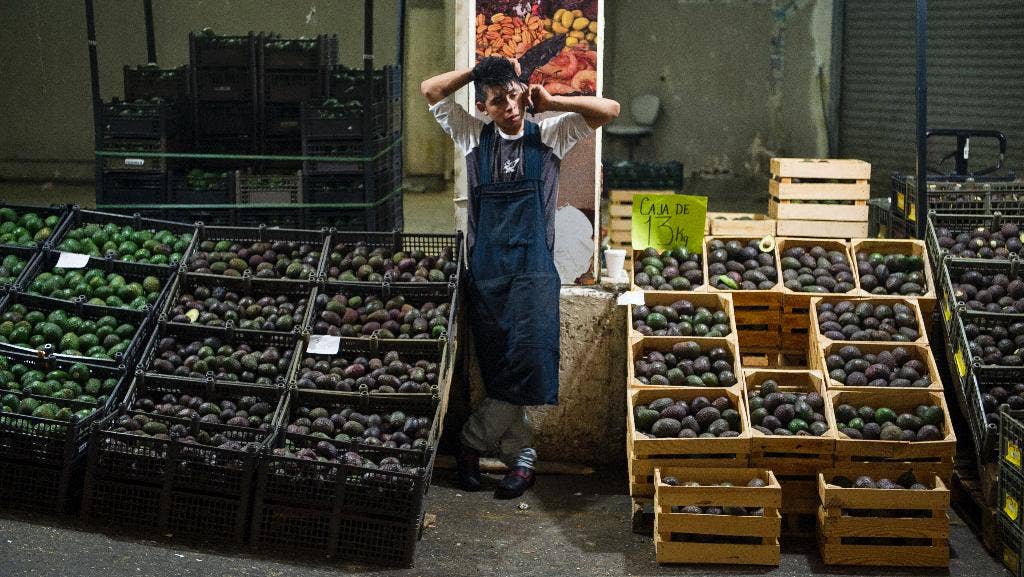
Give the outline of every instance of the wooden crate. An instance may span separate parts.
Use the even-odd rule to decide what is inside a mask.
[[[950,502],[950,493],[938,475],[920,479],[931,490],[842,488],[825,481],[833,476],[829,470],[818,475],[819,517],[819,547],[824,564],[836,565],[947,567],[949,562],[949,518],[947,512]],[[923,512],[921,517],[883,517],[873,512],[893,510]],[[869,538],[880,540],[880,544],[858,544],[847,541],[855,538]],[[862,472],[876,476],[871,467],[865,467]],[[919,544],[908,539],[923,540]]]
[[[733,305],[741,350],[771,351],[780,349],[781,339],[780,331],[782,304],[782,295],[781,282],[770,290],[721,290],[712,286],[709,278],[707,258],[704,258],[704,277],[707,281],[708,292],[714,294],[728,293],[732,295]],[[708,243],[712,240],[720,240],[726,242],[733,240],[745,241],[760,240],[760,237],[709,237],[705,239],[705,255],[708,255]],[[778,250],[773,250],[778,277],[780,278]]]
[[[635,281],[635,277],[638,271],[636,269],[644,257],[642,256],[643,250],[633,250],[627,247],[627,262],[631,264],[628,268],[629,273],[631,290],[649,292],[655,292],[654,290],[648,289],[643,289],[638,286]],[[703,282],[699,285],[691,288],[689,291],[657,291],[660,292],[706,292],[707,288],[706,278],[703,278],[703,262],[701,265]],[[703,261],[703,254],[700,259]]]
[[[722,347],[729,351],[732,357],[733,371],[738,383],[729,386],[742,391],[743,383],[743,374],[740,362],[739,349],[735,338],[668,337],[643,337],[630,343],[627,348],[627,367],[628,387],[635,388],[662,390],[679,388],[674,386],[644,384],[637,379],[635,373],[635,362],[651,351],[666,352],[671,352],[673,345],[680,342],[692,341],[698,343],[703,353],[714,347]]]
[[[795,291],[782,286],[783,300],[780,344],[782,351],[809,351],[813,349],[810,337],[810,300],[821,294]],[[808,247],[817,245],[829,251],[838,251],[844,253],[848,261],[854,281],[854,289],[847,293],[840,293],[852,296],[859,294],[856,275],[849,247],[845,242],[827,238],[780,238],[777,242],[780,259],[785,251],[794,247]]]
[[[819,371],[770,369],[744,369],[744,400],[749,399],[765,380],[772,379],[779,383],[781,392],[802,393],[817,392],[824,398],[825,404],[823,411],[829,429],[823,436],[784,436],[766,435],[751,427],[751,466],[770,468],[778,476],[804,476],[809,480],[821,469],[834,467],[833,457],[837,434],[834,410],[830,403],[822,375]]]
[[[749,462],[750,438],[749,414],[742,396],[742,390],[735,388],[698,388],[673,387],[669,388],[627,390],[627,456],[630,485],[630,495],[634,497],[650,497],[654,495],[653,479],[655,468],[675,466],[693,468],[707,467],[726,468],[747,467]],[[697,439],[653,439],[637,433],[633,416],[637,404],[645,404],[662,397],[691,401],[698,396],[714,397],[727,396],[741,417],[740,436],[731,438]]]
[[[917,320],[917,330],[921,336],[913,343],[928,345],[928,330],[917,299],[906,298],[872,297],[837,295],[828,295],[812,298],[810,305],[810,335],[809,339],[811,368],[823,369],[821,362],[824,358],[823,350],[834,343],[853,344],[859,344],[860,342],[883,343],[883,341],[841,341],[829,339],[823,336],[820,330],[820,322],[818,318],[818,306],[822,303],[829,303],[834,304],[844,301],[859,303],[865,302],[874,305],[885,304],[889,306],[896,304],[902,304],[909,307],[914,313]],[[906,343],[894,341],[887,343],[898,346]]]
[[[744,236],[755,237],[776,234],[776,220],[763,214],[748,213],[708,212],[707,219],[706,235],[721,236]]]
[[[857,160],[776,158],[771,161],[772,179],[769,183],[769,216],[776,218],[776,234],[780,236],[846,238],[867,237],[870,193],[870,164]],[[842,203],[826,205],[825,201]]]
[[[827,357],[845,346],[856,346],[863,353],[877,354],[884,350],[891,350],[896,347],[903,347],[909,352],[912,358],[922,361],[928,370],[931,383],[927,388],[891,387],[884,387],[887,391],[935,391],[941,394],[943,387],[941,376],[934,357],[929,346],[925,344],[907,343],[852,342],[833,342],[826,347],[821,348],[822,353],[817,362],[825,376],[827,389],[831,391],[849,390],[866,391],[874,391],[883,389],[883,387],[857,386],[848,386],[830,378],[825,363]]]
[[[680,300],[688,300],[698,307],[705,307],[712,311],[723,310],[729,315],[731,331],[727,337],[736,340],[737,336],[737,330],[732,295],[727,293],[717,293],[673,291],[643,291],[645,305],[649,307],[658,306],[669,306],[673,303]],[[629,304],[627,311],[627,333],[631,340],[644,337],[633,328],[633,315],[636,305]]]
[[[847,403],[855,407],[867,406],[892,408],[898,414],[902,412],[912,412],[919,405],[935,405],[940,407],[944,414],[941,431],[944,435],[943,440],[917,442],[852,439],[839,431],[837,435],[835,455],[836,468],[848,468],[863,464],[877,468],[889,465],[911,470],[919,477],[936,474],[947,484],[952,475],[954,457],[956,450],[956,437],[947,406],[942,392],[923,389],[878,389],[865,390],[829,390],[829,397],[833,408]]]
[[[936,306],[936,285],[926,246],[923,240],[913,240],[856,238],[850,241],[850,254],[855,264],[857,252],[889,254],[906,254],[920,257],[923,262],[923,273],[926,279],[928,292],[922,296],[884,295],[873,295],[860,287],[858,274],[858,294],[885,299],[904,299],[915,300],[919,303],[922,314],[930,323]]]
[[[781,488],[770,470],[758,469],[702,469],[666,467],[655,470],[655,527],[654,531],[656,558],[659,563],[739,564],[750,565],[778,565],[780,560],[779,540],[781,525],[779,510],[781,503]],[[715,515],[673,512],[671,507],[685,505],[762,508],[762,515]],[[692,481],[702,484],[696,487],[672,486],[662,482],[665,476],[675,476],[681,481]],[[752,543],[709,543],[693,536],[717,537],[727,541],[731,538],[745,538]],[[747,481],[759,477],[766,483],[765,487],[746,487]],[[734,483],[732,487],[709,486],[721,482]],[[673,534],[679,536],[680,540],[673,540]]]

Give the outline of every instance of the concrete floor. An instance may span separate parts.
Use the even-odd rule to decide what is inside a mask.
[[[205,550],[168,543],[132,540],[83,530],[71,524],[44,519],[0,515],[0,577],[163,577],[186,576],[247,577],[310,577],[343,574],[397,577],[478,575],[565,576],[671,575],[717,576],[757,574],[767,576],[832,575],[937,575],[991,577],[1010,574],[984,551],[970,530],[954,517],[951,526],[952,557],[949,570],[871,570],[824,567],[814,548],[785,549],[778,568],[702,566],[660,566],[655,563],[652,539],[632,533],[624,473],[603,471],[591,476],[541,476],[536,487],[519,501],[496,501],[489,492],[467,494],[450,487],[450,472],[438,471],[428,497],[427,511],[437,519],[425,529],[413,568],[388,570],[362,567],[308,564],[299,559],[272,559],[245,552]]]

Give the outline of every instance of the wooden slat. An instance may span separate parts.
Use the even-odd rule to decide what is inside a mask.
[[[754,545],[699,543],[673,542],[663,535],[655,534],[656,561],[661,563],[741,564],[746,565],[761,565],[778,566],[780,558],[780,549],[777,538],[772,544]]]
[[[867,236],[868,222],[847,222],[807,220],[780,220],[776,223],[777,232],[778,236],[799,237],[824,237],[840,239],[859,238]]]
[[[609,205],[609,213],[611,217],[631,218],[632,214],[632,208],[631,204],[619,204],[615,203]]]
[[[828,220],[850,222],[867,222],[869,214],[869,207],[862,201],[854,201],[861,204],[849,205],[836,205],[812,203],[798,204],[770,201],[769,206],[769,215],[779,220],[819,220],[824,221]],[[779,228],[776,224],[776,233]]]
[[[749,213],[709,213],[707,215],[708,228],[707,232],[715,236],[745,236],[754,237],[775,234],[775,220],[763,214]]]
[[[816,159],[794,158],[771,158],[770,167],[772,176],[781,177],[816,179],[850,179],[861,180],[870,179],[871,165],[864,161],[852,159]]]
[[[677,192],[673,190],[624,190],[617,189],[609,191],[609,199],[614,203],[619,203],[632,204],[632,197],[638,194],[674,194]]]
[[[867,201],[870,197],[870,186],[867,180],[859,180],[848,183],[782,182],[775,180],[769,180],[769,195],[780,200],[808,200],[812,201],[829,200],[860,200]]]

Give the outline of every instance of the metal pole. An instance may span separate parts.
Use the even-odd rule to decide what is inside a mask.
[[[146,33],[147,51],[147,63],[156,63],[157,59],[154,26],[152,0],[143,0],[144,8]]]
[[[926,229],[928,209],[927,200],[927,62],[926,58],[928,25],[927,20],[927,0],[916,0],[916,81],[917,125],[916,138],[917,148],[916,181],[918,189],[917,194],[916,225],[918,238],[924,238]]]
[[[102,104],[99,81],[99,73],[95,24],[94,0],[85,0],[87,32],[91,80],[91,90],[94,127],[94,150],[101,150],[103,145],[102,134]],[[95,181],[98,192],[102,184],[102,163],[99,158],[95,156]]]
[[[372,146],[373,111],[375,107],[373,92],[373,0],[364,0],[364,36],[363,59],[364,73],[363,92],[363,144],[362,151],[364,157],[374,156],[375,151]],[[376,202],[382,193],[375,178],[374,161],[362,162],[364,185],[364,202]],[[376,216],[377,212],[373,209],[368,209],[367,222],[367,230],[380,230],[380,224]]]
[[[397,64],[402,67],[404,67],[405,38],[406,0],[400,0],[398,8],[398,31],[397,54]]]

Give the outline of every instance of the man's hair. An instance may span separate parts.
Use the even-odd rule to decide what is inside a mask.
[[[513,64],[507,58],[491,56],[480,60],[473,69],[472,75],[474,83],[476,101],[483,103],[486,98],[486,87],[497,87],[505,89],[510,89],[519,83]]]

